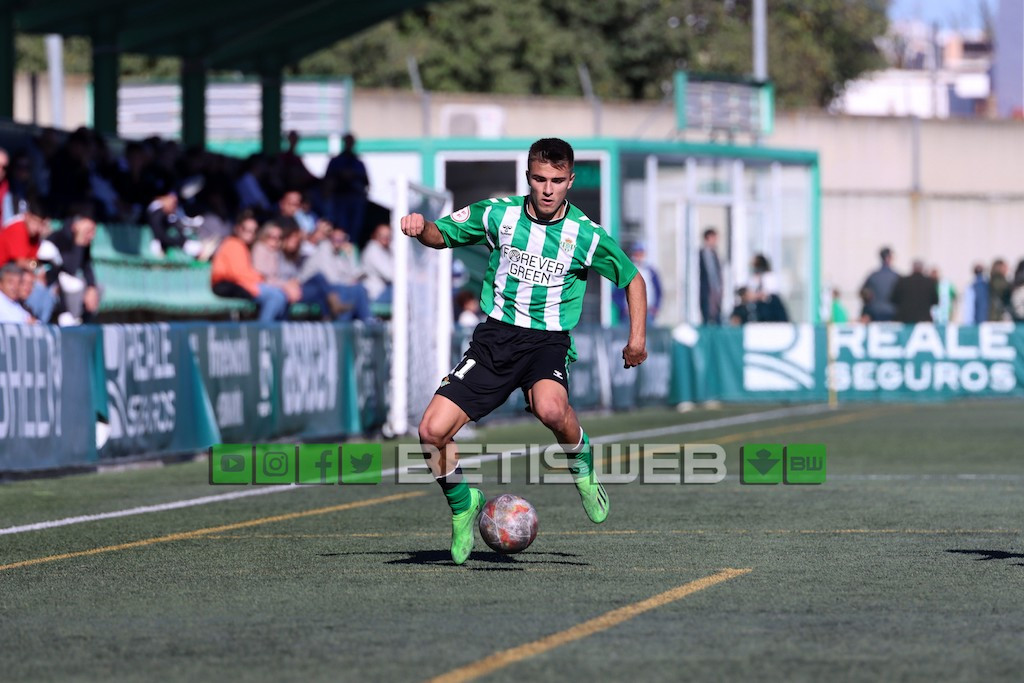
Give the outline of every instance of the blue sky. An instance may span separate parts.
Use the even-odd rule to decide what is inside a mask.
[[[892,20],[919,19],[930,23],[936,20],[943,28],[975,28],[980,27],[980,5],[982,1],[987,2],[994,12],[997,13],[999,0],[892,0],[889,15]]]

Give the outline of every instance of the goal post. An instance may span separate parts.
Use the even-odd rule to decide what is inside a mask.
[[[432,221],[451,213],[452,197],[450,192],[429,188],[410,181],[403,176],[395,179],[395,199],[392,212],[394,271],[391,332],[392,346],[389,416],[385,431],[387,435],[406,435],[417,423],[441,380],[451,367],[451,341],[453,325],[452,296],[452,255],[449,249],[433,249],[401,234],[400,223],[402,217],[415,212]]]

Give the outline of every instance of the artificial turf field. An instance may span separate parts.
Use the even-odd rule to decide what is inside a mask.
[[[736,406],[681,414],[663,409],[583,418],[593,437],[677,426],[685,431],[651,437],[617,436],[621,442],[718,443],[727,449],[730,476],[718,485],[610,485],[611,515],[601,527],[589,523],[571,486],[525,484],[525,462],[518,459],[512,485],[498,487],[487,464],[487,495],[508,491],[527,497],[539,511],[541,532],[527,552],[510,558],[492,553],[481,541],[464,567],[450,564],[448,508],[436,486],[386,483],[375,486],[312,486],[202,505],[0,535],[0,680],[21,680],[488,680],[1019,680],[1024,667],[1024,527],[1021,405],[1013,401],[931,405],[853,405],[769,419],[743,417],[778,409],[772,406]],[[0,529],[248,489],[208,486],[206,461],[0,484]],[[825,442],[829,480],[818,486],[744,486],[738,482],[740,444]],[[478,442],[547,441],[542,426],[528,422],[480,429]]]

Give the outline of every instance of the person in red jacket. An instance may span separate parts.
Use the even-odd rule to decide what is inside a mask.
[[[214,255],[211,265],[211,278],[212,290],[217,296],[253,300],[259,306],[259,322],[270,322],[284,318],[289,302],[289,295],[283,288],[267,283],[264,278],[253,266],[251,252],[258,228],[258,223],[251,211],[244,211],[235,223],[233,234],[223,240]]]
[[[40,243],[49,236],[51,229],[45,212],[38,200],[30,199],[25,202],[25,207],[22,213],[16,215],[0,229],[0,267],[10,262],[14,262],[23,269],[36,273],[41,273],[37,259]],[[40,277],[25,304],[35,318],[44,323],[48,323],[58,299],[44,283]]]

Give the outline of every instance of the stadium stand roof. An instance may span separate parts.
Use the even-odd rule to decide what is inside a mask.
[[[121,52],[182,57],[183,113],[183,135],[187,144],[204,142],[202,107],[206,73],[210,68],[259,74],[264,85],[264,128],[278,126],[273,132],[264,131],[264,148],[280,133],[280,90],[282,69],[308,55],[408,9],[427,4],[424,0],[374,0],[370,2],[325,0],[39,0],[0,0],[0,117],[10,118],[13,112],[14,38],[17,33],[54,33],[66,36],[88,36],[93,40],[94,118],[98,131],[116,135],[118,56]]]

